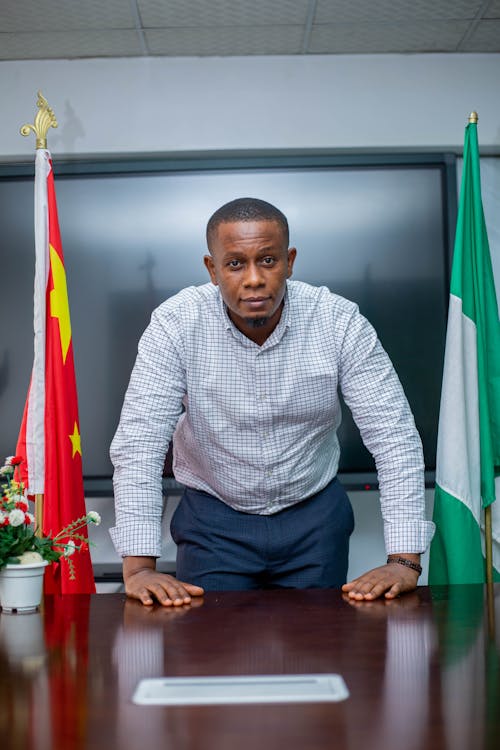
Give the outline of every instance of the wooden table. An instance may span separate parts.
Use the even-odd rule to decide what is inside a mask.
[[[337,590],[280,591],[211,593],[190,607],[179,609],[146,608],[120,594],[46,597],[41,613],[29,615],[0,615],[0,749],[5,750],[101,750],[171,750],[323,750],[333,748],[340,750],[474,750],[500,748],[499,638],[488,627],[483,586],[458,586],[421,589],[392,602],[348,603]],[[339,703],[179,707],[137,706],[130,701],[139,679],[146,677],[324,673],[341,673],[351,696]],[[497,630],[500,626],[500,587],[495,587]]]

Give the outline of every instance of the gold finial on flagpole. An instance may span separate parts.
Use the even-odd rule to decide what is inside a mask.
[[[476,111],[472,111],[470,114],[469,119],[469,123],[473,124],[477,124],[478,120],[478,115]]]
[[[49,106],[47,101],[43,96],[39,90],[38,95],[37,106],[39,110],[36,115],[34,124],[25,124],[20,129],[20,133],[24,136],[28,136],[32,130],[36,136],[36,149],[47,149],[47,132],[50,127],[57,128],[58,124],[53,111]]]

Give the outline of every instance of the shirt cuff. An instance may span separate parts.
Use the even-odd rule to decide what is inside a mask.
[[[152,523],[137,522],[128,524],[125,526],[117,526],[110,528],[109,532],[117,553],[122,557],[131,556],[161,557],[161,525]]]
[[[387,523],[384,528],[385,546],[388,555],[399,553],[409,553],[420,554],[426,551],[432,539],[435,529],[435,524],[430,521],[423,521],[404,522],[398,523]]]

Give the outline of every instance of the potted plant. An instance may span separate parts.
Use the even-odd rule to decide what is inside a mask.
[[[74,567],[71,556],[74,552],[88,548],[88,539],[80,530],[90,524],[98,525],[101,520],[98,512],[90,511],[74,521],[52,536],[37,535],[34,516],[30,511],[30,501],[20,475],[20,466],[23,459],[18,456],[6,457],[4,465],[0,469],[0,604],[3,611],[27,612],[36,610],[41,600],[44,569],[49,563],[62,561],[70,567],[70,578],[74,578]]]

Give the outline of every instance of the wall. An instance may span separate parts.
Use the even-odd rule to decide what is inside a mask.
[[[41,89],[60,122],[59,129],[50,131],[49,144],[54,156],[95,156],[254,149],[403,150],[430,149],[461,151],[468,112],[475,108],[480,114],[480,139],[484,153],[500,153],[500,98],[498,94],[499,54],[481,55],[389,55],[222,58],[145,58],[0,62],[0,99],[3,103],[0,160],[31,160],[34,140],[20,137],[19,126],[34,119],[37,89]]]

